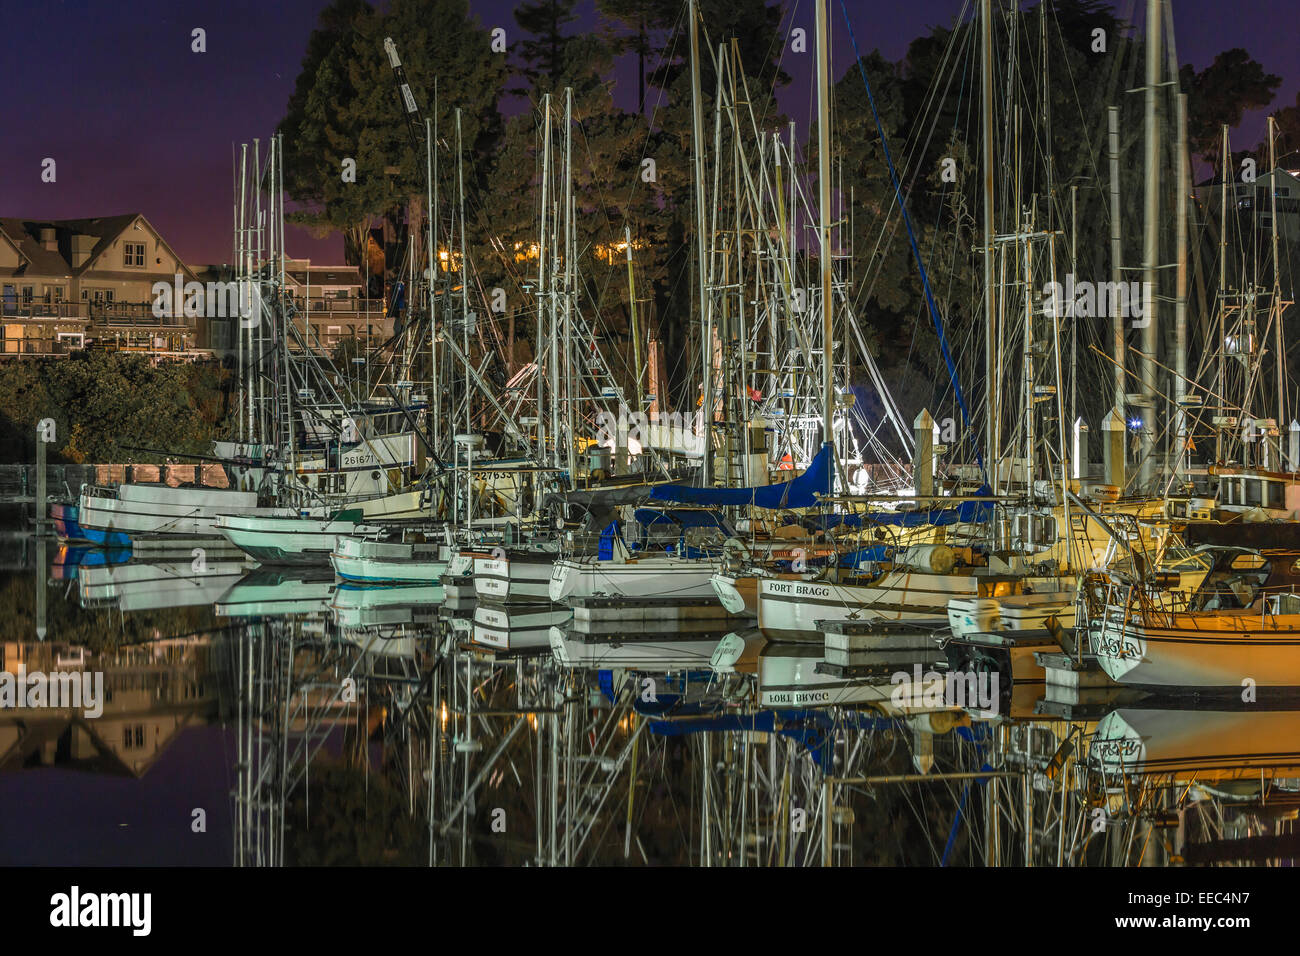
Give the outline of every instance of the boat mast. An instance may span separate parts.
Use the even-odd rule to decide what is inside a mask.
[[[1158,307],[1156,287],[1159,247],[1159,206],[1161,131],[1162,113],[1160,99],[1161,47],[1161,0],[1147,0],[1145,119],[1145,139],[1143,279],[1143,310],[1141,378],[1142,413],[1145,417],[1139,433],[1142,437],[1141,485],[1148,489],[1155,473],[1155,414]],[[1145,290],[1152,290],[1149,298]]]
[[[1271,305],[1275,335],[1275,349],[1277,364],[1277,416],[1276,423],[1280,428],[1287,420],[1285,397],[1286,377],[1286,362],[1283,338],[1282,311],[1284,307],[1281,298],[1279,244],[1277,206],[1277,171],[1275,151],[1276,119],[1271,114],[1268,118],[1269,178],[1271,237],[1271,247],[1273,267],[1273,291]],[[1274,466],[1278,471],[1282,470],[1279,438],[1278,444],[1279,450],[1278,461]],[[1293,462],[1292,469],[1297,468]]]
[[[1226,290],[1227,238],[1227,189],[1229,162],[1229,129],[1226,123],[1222,125],[1222,157],[1220,177],[1220,255],[1218,292],[1219,332],[1216,353],[1218,357],[1217,370],[1217,385],[1218,401],[1223,403],[1222,416],[1226,418],[1228,410],[1225,397],[1226,373],[1225,365],[1226,333],[1226,311],[1227,307]],[[1222,427],[1216,429],[1216,462],[1221,463],[1224,458],[1225,446]]]
[[[1173,454],[1169,456],[1171,476],[1176,478],[1180,470],[1185,472],[1190,466],[1187,420],[1187,338],[1186,315],[1187,275],[1187,218],[1191,189],[1187,150],[1186,93],[1178,92],[1175,101],[1175,157],[1174,189],[1176,204],[1175,236],[1176,256],[1174,380],[1173,385],[1174,407]],[[1179,73],[1172,9],[1167,3],[1164,12],[1168,36],[1167,67],[1170,76],[1176,78]]]
[[[1177,265],[1175,312],[1175,373],[1174,392],[1176,408],[1176,453],[1173,467],[1175,474],[1181,469],[1185,471],[1190,467],[1190,457],[1186,399],[1187,383],[1187,328],[1186,311],[1187,289],[1187,245],[1188,205],[1190,198],[1190,189],[1187,147],[1187,94],[1178,93],[1177,137],[1177,205],[1176,228]]]
[[[241,272],[240,290],[246,301],[258,309],[258,320],[260,324],[260,294],[254,301],[252,280],[251,253],[247,227],[247,206],[246,201],[248,146],[245,142],[241,146],[239,170],[240,179],[239,196],[239,243],[236,268]],[[238,367],[240,379],[240,395],[236,412],[239,425],[239,438],[241,442],[252,442],[251,416],[246,416],[244,409],[250,388],[249,373],[251,366],[245,363],[245,337],[247,332],[251,340],[251,322],[246,329],[244,321],[236,325]]]
[[[575,259],[575,240],[572,157],[572,116],[573,92],[571,87],[566,87],[565,96],[565,210],[564,282],[563,323],[565,383],[565,411],[568,481],[569,487],[576,487],[576,476],[575,423],[572,334],[573,324],[572,317],[576,266]]]
[[[985,329],[986,404],[985,445],[987,460],[987,480],[993,493],[998,493],[999,429],[999,397],[997,392],[998,370],[994,356],[996,343],[993,273],[994,235],[994,178],[992,106],[993,92],[991,0],[981,0],[980,12],[982,35],[981,81],[982,95],[983,236]]]
[[[835,400],[833,388],[833,328],[832,269],[829,220],[831,199],[831,183],[829,129],[829,49],[827,34],[827,19],[826,0],[817,0],[815,24],[816,34],[819,173],[819,221],[818,228],[821,260],[822,332],[823,365],[822,374],[823,408],[823,446],[834,443],[833,418]]]
[[[697,269],[703,364],[703,385],[700,408],[702,451],[700,482],[702,488],[712,484],[712,469],[711,398],[712,332],[706,283],[707,266],[705,243],[705,228],[702,113],[698,29],[698,13],[696,0],[689,0],[688,5],[692,97],[693,155],[695,198]]]
[[[425,117],[426,129],[427,223],[429,319],[430,343],[430,396],[429,407],[431,430],[430,450],[437,457],[440,444],[440,410],[441,402],[439,386],[435,286],[439,268],[440,258],[437,242],[437,226],[436,139],[436,78],[434,118]]]
[[[1122,252],[1119,155],[1119,108],[1111,105],[1108,109],[1108,146],[1110,214],[1111,278],[1113,290],[1121,288],[1122,276]],[[1114,410],[1124,420],[1125,392],[1125,340],[1119,295],[1111,296],[1112,350],[1114,385]]]
[[[537,409],[536,424],[538,443],[538,462],[544,466],[546,459],[546,446],[544,405],[545,401],[545,378],[542,365],[543,345],[544,312],[546,299],[548,190],[550,173],[550,92],[542,96],[543,136],[541,185],[541,215],[539,241],[535,365],[535,372],[537,379]]]

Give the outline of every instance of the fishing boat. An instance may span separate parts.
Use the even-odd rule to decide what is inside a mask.
[[[335,621],[340,627],[357,628],[427,623],[433,617],[444,596],[442,588],[436,584],[408,584],[389,586],[367,586],[345,583],[335,587],[330,605]]]
[[[719,642],[726,636],[726,632],[693,634],[681,636],[670,634],[649,635],[614,635],[608,636],[578,635],[570,627],[552,626],[549,632],[550,645],[556,663],[565,668],[604,670],[614,668],[627,668],[662,673],[691,669],[709,670]]]
[[[481,551],[467,552],[471,555],[474,589],[479,599],[505,604],[530,603],[546,603],[550,601],[550,584],[558,550],[558,542],[535,541],[530,548],[518,547],[505,548],[498,546],[485,553]]]
[[[1118,683],[1158,688],[1182,687],[1239,694],[1255,687],[1300,687],[1300,525],[1287,523],[1239,526],[1189,525],[1184,536],[1210,562],[1201,584],[1189,596],[1169,589],[1176,582],[1156,571],[1142,577],[1130,571],[1091,572],[1083,580],[1089,642],[1102,668]]]
[[[358,583],[436,583],[447,570],[451,554],[450,546],[444,542],[426,541],[387,540],[377,536],[379,532],[360,533],[364,528],[358,527],[352,533],[339,535],[329,558],[335,573],[341,579]]]
[[[134,562],[117,565],[88,566],[80,568],[77,578],[81,607],[113,607],[125,612],[201,606],[210,606],[247,572],[243,562],[202,563],[185,558],[174,561],[148,563]]]
[[[129,545],[133,539],[142,536],[164,536],[176,538],[221,538],[216,522],[222,513],[273,514],[273,508],[259,508],[257,492],[229,489],[187,486],[172,487],[164,484],[124,483],[116,486],[87,485],[82,488],[78,503],[78,522],[92,542],[107,545]]]
[[[1290,709],[1281,710],[1247,705],[1228,710],[1145,707],[1131,707],[1114,710],[1099,721],[1088,750],[1089,764],[1111,776],[1167,776],[1175,780],[1211,781],[1245,779],[1260,780],[1262,774],[1269,771],[1287,773],[1300,769],[1300,711]]]
[[[472,638],[475,643],[501,651],[550,650],[550,628],[563,625],[573,616],[569,608],[533,605],[527,606],[479,603],[474,610]]]
[[[362,519],[361,509],[349,509],[321,518],[299,515],[287,510],[268,515],[225,514],[218,516],[216,527],[234,546],[263,564],[284,565],[322,564],[328,562],[339,537],[353,531]]]
[[[85,532],[81,527],[78,520],[78,507],[76,502],[51,500],[49,504],[49,515],[57,537],[62,541],[71,543],[90,542]]]
[[[321,615],[327,612],[335,583],[332,575],[317,569],[308,569],[292,572],[269,568],[259,568],[250,572],[234,584],[215,601],[214,611],[218,616],[235,618],[266,617],[278,615]]]

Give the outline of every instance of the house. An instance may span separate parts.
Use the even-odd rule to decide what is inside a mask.
[[[193,281],[194,274],[142,214],[132,213],[88,219],[40,220],[0,217],[0,315],[3,319],[0,358],[24,355],[59,355],[94,344],[101,347],[173,355],[193,354],[207,336],[203,319],[154,315],[152,290],[155,282]]]
[[[392,335],[392,320],[386,315],[383,301],[366,297],[364,280],[360,266],[313,265],[309,259],[290,259],[285,263],[286,283],[291,292],[301,320],[300,329],[308,334],[308,341],[329,353],[345,338],[354,338],[375,347]]]
[[[1236,217],[1241,221],[1243,233],[1251,231],[1272,233],[1273,199],[1269,191],[1275,189],[1279,239],[1283,242],[1293,242],[1300,239],[1300,170],[1292,171],[1278,168],[1267,172],[1260,173],[1253,182],[1242,182],[1239,177],[1227,183],[1229,217]],[[1222,180],[1212,179],[1198,185],[1195,190],[1196,197],[1206,210],[1207,219],[1217,223],[1220,215],[1220,202],[1223,190]]]
[[[341,265],[315,265],[308,259],[287,258],[285,262],[285,284],[297,310],[298,330],[304,341],[317,351],[329,356],[344,339],[356,339],[366,348],[376,347],[392,336],[393,324],[381,300],[366,298],[364,281],[360,267]],[[209,317],[207,346],[219,354],[234,352],[238,347],[234,320]],[[195,273],[199,282],[229,282],[235,279],[233,266],[223,264],[198,267]]]

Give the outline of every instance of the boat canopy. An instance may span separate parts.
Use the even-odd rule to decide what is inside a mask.
[[[693,509],[655,508],[637,508],[634,512],[634,519],[646,529],[656,525],[670,525],[675,528],[685,529],[696,528],[714,528],[727,534],[732,534],[731,529],[726,525],[722,515],[714,511]]]
[[[829,495],[831,488],[831,468],[833,449],[832,444],[826,443],[820,449],[805,472],[791,481],[745,488],[717,488],[670,484],[654,486],[649,495],[652,499],[677,503],[722,506],[746,505],[769,509],[791,509],[816,507],[819,503],[816,495]]]
[[[931,509],[882,514],[875,513],[865,516],[865,522],[871,524],[896,526],[908,528],[924,525],[949,525],[959,523],[982,523],[990,520],[993,513],[993,502],[970,500],[951,508]],[[980,496],[991,494],[988,487],[982,487],[976,494]]]

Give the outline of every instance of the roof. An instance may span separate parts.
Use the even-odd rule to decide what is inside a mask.
[[[1228,181],[1229,186],[1246,188],[1260,184],[1259,180],[1267,180],[1274,175],[1283,176],[1293,180],[1300,180],[1300,170],[1290,170],[1280,167],[1270,170],[1262,170],[1258,172],[1254,181],[1247,183],[1240,180],[1240,173],[1235,173],[1233,178]],[[1222,177],[1214,176],[1204,181],[1196,184],[1194,188],[1199,189],[1212,186],[1223,186]]]
[[[29,262],[25,272],[38,275],[79,276],[93,269],[98,257],[136,221],[142,221],[174,256],[174,251],[141,213],[130,213],[114,216],[80,219],[52,220],[33,220],[0,216],[0,230],[18,250],[20,255]],[[86,235],[96,240],[92,246],[88,258],[78,267],[74,268],[62,251],[71,249],[71,238],[76,235]],[[40,241],[41,230],[53,228],[58,238],[58,250],[47,250]],[[176,256],[183,268],[189,271],[180,258]]]

